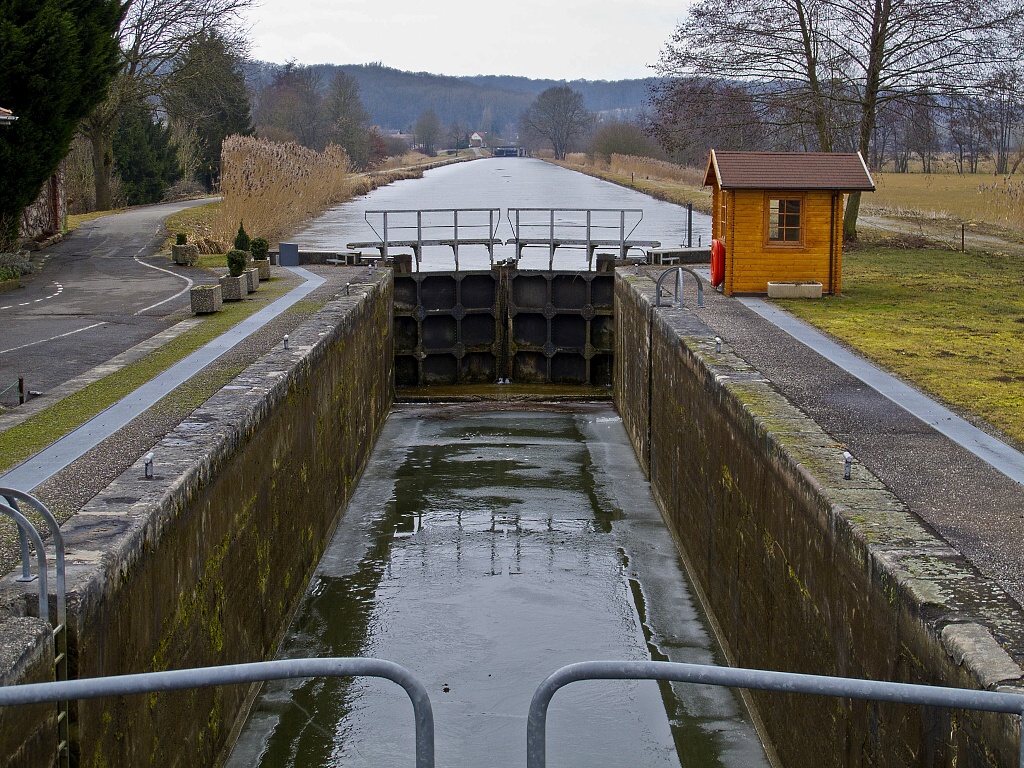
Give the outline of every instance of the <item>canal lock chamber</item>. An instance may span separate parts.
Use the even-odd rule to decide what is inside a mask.
[[[954,655],[946,638],[972,616],[999,614],[1010,637],[1021,624],[1002,597],[987,588],[866,471],[845,483],[832,439],[787,401],[691,314],[680,308],[655,308],[653,277],[622,269],[614,276],[612,391],[617,415],[679,553],[708,612],[728,661],[736,666],[983,688],[984,661],[970,651]],[[356,522],[346,511],[393,406],[398,328],[393,325],[394,284],[387,272],[355,284],[292,334],[289,349],[276,348],[203,405],[154,448],[160,467],[151,481],[136,467],[116,480],[64,526],[69,555],[69,635],[78,678],[243,662],[273,657],[300,609],[300,600],[337,527]],[[1013,718],[893,705],[753,693],[749,700],[780,765],[916,765],[914,755],[927,755],[928,765],[1008,765],[1016,759],[1017,735]],[[78,703],[73,745],[85,765],[214,764],[222,757],[249,702],[244,686],[150,695],[143,707],[135,699]],[[598,559],[619,573],[613,594],[633,624],[643,654],[651,653],[642,628],[660,615],[644,591],[637,596],[627,574],[643,560],[614,550]],[[381,541],[412,547],[416,524],[381,493]],[[512,518],[494,518],[499,548],[514,542]],[[7,605],[32,601],[31,589],[5,583]],[[357,571],[366,551],[356,547],[345,562]],[[592,513],[596,545],[610,541]],[[522,579],[505,568],[490,580]],[[448,527],[446,546],[455,547],[457,528]],[[35,734],[40,728],[25,722],[16,732]],[[353,541],[374,540],[370,526]],[[526,532],[538,526],[520,513]]]

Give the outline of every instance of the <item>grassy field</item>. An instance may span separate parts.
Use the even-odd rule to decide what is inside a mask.
[[[862,210],[866,213],[912,219],[922,217],[926,219],[947,220],[955,224],[976,222],[1019,231],[1024,225],[1024,178],[1009,178],[987,175],[874,173],[877,191],[863,195]]]
[[[976,414],[1018,441],[1024,442],[1024,258],[1002,254],[970,252],[966,254],[947,249],[905,248],[881,241],[861,243],[844,251],[843,295],[813,302],[792,300],[777,303],[846,343],[893,372],[960,409]]]

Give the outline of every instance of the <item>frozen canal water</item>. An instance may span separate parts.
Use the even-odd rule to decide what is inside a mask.
[[[337,207],[308,223],[293,239],[304,248],[327,250],[344,250],[349,242],[372,241],[377,237],[364,218],[366,210],[478,208],[500,208],[502,219],[497,235],[506,241],[514,234],[506,216],[508,208],[617,209],[642,209],[643,217],[632,236],[637,239],[657,240],[667,247],[685,243],[687,238],[687,209],[611,183],[532,158],[489,158],[451,165],[427,171],[422,179],[400,182],[384,187]],[[422,270],[454,269],[451,248],[439,246],[425,249]],[[485,248],[465,246],[460,256],[460,268],[465,269],[487,269],[489,262]],[[693,217],[693,243],[709,244],[711,218],[696,212]],[[555,269],[576,269],[586,263],[581,251],[559,250]],[[545,249],[528,249],[521,264],[522,269],[547,269],[548,259]],[[512,245],[496,248],[496,260],[515,256]],[[578,232],[564,234],[574,237],[583,236]],[[603,237],[619,235],[604,233]]]
[[[282,657],[370,655],[403,664],[426,686],[434,706],[438,766],[457,768],[513,768],[525,765],[526,717],[533,690],[557,667],[580,660],[618,658],[722,663],[618,417],[610,405],[552,406],[510,413],[487,406],[399,406],[390,415],[373,455],[282,646]],[[724,689],[643,682],[604,681],[574,684],[555,695],[549,715],[548,756],[552,767],[768,766],[762,749],[735,693]],[[256,703],[228,766],[413,766],[412,706],[392,683],[362,680],[269,683]]]

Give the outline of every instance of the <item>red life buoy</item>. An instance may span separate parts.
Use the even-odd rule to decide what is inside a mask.
[[[711,245],[711,282],[714,287],[718,287],[724,282],[725,272],[725,258],[726,252],[724,244],[719,239],[713,239]]]

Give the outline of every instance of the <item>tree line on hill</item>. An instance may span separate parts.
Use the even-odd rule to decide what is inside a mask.
[[[20,213],[65,156],[74,210],[102,209],[216,188],[221,141],[230,134],[255,134],[276,141],[293,141],[318,150],[330,144],[343,146],[355,168],[369,168],[415,144],[426,153],[467,146],[474,133],[483,133],[490,145],[515,142],[534,150],[648,155],[687,164],[704,164],[710,148],[761,150],[860,151],[872,167],[931,172],[934,158],[947,153],[959,172],[1015,173],[1024,161],[1024,6],[1013,0],[696,0],[661,54],[657,77],[615,82],[534,80],[509,76],[450,77],[397,71],[381,64],[308,66],[254,62],[247,58],[241,15],[254,0],[181,0],[172,4],[131,0],[0,0],[0,105],[13,110],[19,121],[0,128],[0,154],[7,181],[0,193],[0,251],[15,241]],[[851,201],[846,224],[855,225],[857,204]]]

